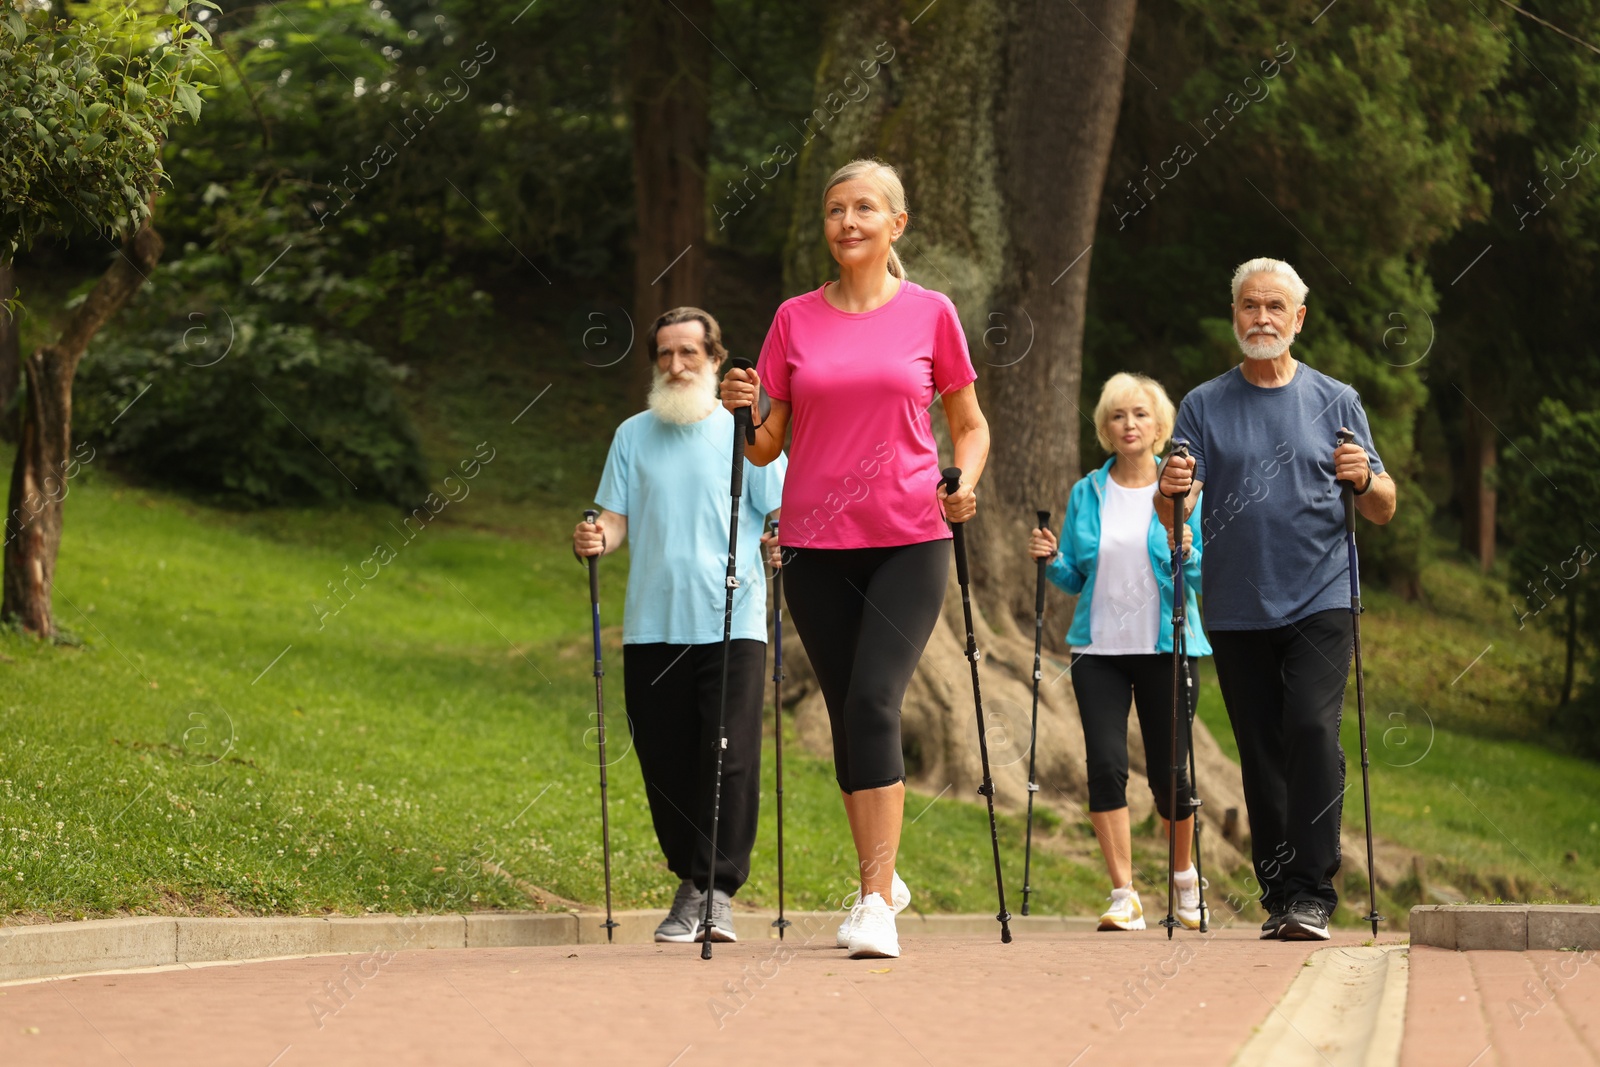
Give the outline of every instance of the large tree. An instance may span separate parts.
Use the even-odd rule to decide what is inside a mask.
[[[634,326],[641,343],[651,320],[664,309],[703,303],[706,253],[706,170],[710,135],[709,86],[712,55],[709,37],[713,9],[711,0],[635,0],[632,6],[631,88],[635,186],[638,221],[634,292]],[[637,380],[641,394],[649,382],[649,359],[639,361]]]
[[[189,79],[210,41],[206,30],[185,13],[147,17],[112,3],[103,11],[91,6],[70,22],[5,7],[5,50],[0,55],[0,263],[41,236],[111,238],[114,252],[105,273],[69,315],[57,339],[36,349],[22,362],[26,386],[5,522],[3,617],[38,635],[53,635],[52,592],[68,483],[80,464],[71,447],[72,385],[77,366],[93,337],[147,279],[159,259],[163,242],[150,224],[151,205],[161,178],[160,147],[174,119],[198,117],[201,102]],[[215,8],[208,0],[198,0],[196,7]]]
[[[1023,802],[1031,695],[1034,567],[1023,549],[1036,509],[1050,509],[1059,525],[1068,489],[1079,474],[1079,400],[1085,304],[1099,204],[1118,115],[1136,4],[1128,0],[1059,5],[1038,0],[986,0],[913,8],[876,0],[840,6],[829,29],[812,114],[796,126],[799,178],[784,285],[788,293],[814,287],[835,270],[821,239],[820,193],[831,169],[855,156],[876,155],[902,170],[913,220],[900,246],[911,277],[954,298],[968,334],[994,443],[970,537],[988,739],[1002,801]],[[960,600],[953,588],[903,708],[909,773],[933,788],[976,785],[979,769]],[[1046,801],[1080,800],[1085,794],[1083,744],[1063,663],[1047,666],[1041,688],[1039,772]],[[1237,775],[1201,725],[1197,742],[1210,817],[1241,804]],[[1068,602],[1052,593],[1046,627],[1052,644],[1066,628]],[[801,732],[815,731],[819,713],[815,695],[799,711]],[[1142,790],[1129,789],[1133,804],[1149,803]],[[1225,869],[1240,858],[1222,845]],[[1135,738],[1134,773],[1144,768]]]

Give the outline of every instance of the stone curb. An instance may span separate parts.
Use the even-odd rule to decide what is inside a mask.
[[[384,954],[405,950],[513,947],[594,944],[606,942],[603,913],[496,913],[402,916],[225,918],[143,917],[0,928],[0,982],[169,965],[347,953]],[[947,936],[999,936],[998,922],[991,916],[902,914],[897,921],[901,934]],[[633,944],[650,942],[665,910],[615,911],[613,941]],[[786,938],[804,942],[821,936],[830,942],[843,912],[788,912]],[[1016,934],[1094,930],[1096,919],[1079,917],[1014,916],[1010,923]],[[777,937],[774,911],[739,912],[734,913],[735,932],[743,942]]]
[[[1600,907],[1573,905],[1507,905],[1431,905],[1412,907],[1409,919],[1411,943],[1455,950],[1502,950],[1511,951],[1581,949],[1600,949]]]

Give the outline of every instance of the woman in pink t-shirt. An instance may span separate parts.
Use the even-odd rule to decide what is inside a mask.
[[[973,386],[976,377],[956,310],[948,297],[909,282],[893,246],[908,223],[903,186],[893,168],[873,160],[857,160],[836,171],[823,193],[824,232],[841,278],[780,305],[754,372],[732,370],[722,384],[722,397],[729,410],[753,404],[763,384],[772,406],[746,456],[760,466],[777,458],[793,425],[780,528],[790,612],[820,683],[829,712],[836,769],[860,864],[860,897],[836,938],[855,958],[899,956],[894,915],[909,903],[910,891],[894,872],[902,824],[905,774],[900,741],[900,704],[942,607],[949,565],[949,521],[966,522],[976,513],[975,487],[986,463],[990,435]],[[945,495],[929,409],[942,398],[962,482],[956,493]]]

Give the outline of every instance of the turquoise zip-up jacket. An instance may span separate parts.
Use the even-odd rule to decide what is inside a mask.
[[[1046,575],[1053,584],[1079,597],[1066,641],[1069,646],[1085,647],[1092,644],[1090,609],[1096,576],[1105,484],[1115,459],[1114,455],[1099,469],[1082,478],[1072,489],[1059,539],[1059,552],[1046,566]],[[1157,514],[1153,516],[1148,533],[1147,546],[1160,596],[1158,642],[1152,653],[1172,653],[1173,647],[1170,623],[1174,585],[1166,530]],[[1186,610],[1186,651],[1189,656],[1210,655],[1212,650],[1201,625],[1197,602],[1201,573],[1202,544],[1198,502],[1188,521],[1193,534],[1190,554],[1184,565]]]

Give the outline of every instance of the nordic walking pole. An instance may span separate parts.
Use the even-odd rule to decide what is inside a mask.
[[[781,565],[774,569],[772,594],[774,615],[774,670],[772,678],[774,686],[775,754],[777,827],[778,918],[770,925],[777,928],[780,941],[784,939],[784,932],[792,923],[784,917],[783,782],[781,699],[781,683],[784,677],[782,662],[782,569]],[[770,531],[774,538],[778,537],[779,521],[770,521]]]
[[[1177,783],[1181,765],[1178,752],[1180,705],[1184,703],[1186,695],[1183,662],[1185,648],[1184,635],[1186,607],[1182,561],[1182,532],[1184,524],[1184,498],[1174,498],[1171,531],[1173,541],[1172,564],[1174,587],[1172,614],[1173,641],[1172,682],[1172,709],[1169,756],[1169,782],[1167,914],[1160,924],[1166,928],[1169,941],[1179,923],[1174,914],[1176,889],[1175,885],[1176,831],[1178,802]],[[1180,439],[1172,442],[1169,458],[1189,456],[1187,442]]]
[[[713,904],[715,893],[715,876],[723,764],[723,756],[726,746],[726,720],[732,624],[735,592],[739,585],[736,566],[737,540],[745,446],[754,443],[755,437],[750,407],[746,406],[734,410],[735,431],[733,436],[730,493],[731,501],[729,539],[725,583],[724,631],[710,846],[710,864],[702,925],[702,959],[712,959]],[[753,365],[746,359],[736,357],[729,360],[729,369],[750,369]]]
[[[1191,798],[1191,811],[1193,818],[1193,856],[1196,869],[1200,916],[1200,933],[1209,932],[1209,915],[1204,895],[1205,885],[1201,853],[1201,830],[1202,822],[1198,814],[1203,802],[1198,796],[1198,790],[1193,728],[1197,706],[1197,698],[1194,694],[1195,683],[1185,656],[1183,668],[1187,706],[1187,742],[1189,750],[1189,759]]]
[[[1363,919],[1370,923],[1375,938],[1378,932],[1378,923],[1386,918],[1377,912],[1373,853],[1369,761],[1364,695],[1364,682],[1360,630],[1361,603],[1359,585],[1359,568],[1355,532],[1354,488],[1352,483],[1341,482],[1345,519],[1345,524],[1351,592],[1351,611],[1353,627],[1353,653],[1356,684],[1366,838],[1367,862],[1369,878],[1369,912]],[[1342,427],[1336,434],[1337,445],[1354,443],[1354,434]]]
[[[1199,931],[1204,933],[1209,931],[1209,915],[1204,896],[1205,883],[1201,853],[1201,835],[1202,821],[1198,815],[1203,803],[1198,796],[1197,770],[1193,728],[1197,706],[1195,683],[1188,663],[1186,624],[1187,607],[1183,573],[1182,532],[1175,503],[1174,555],[1173,560],[1175,611],[1179,621],[1174,630],[1174,651],[1182,676],[1181,698],[1183,702],[1190,776],[1189,808],[1193,823],[1193,859],[1196,870],[1200,918]],[[1187,441],[1174,441],[1173,453],[1188,456]]]
[[[1006,907],[994,804],[994,787],[989,763],[979,682],[978,663],[979,655],[976,643],[969,587],[969,574],[964,539],[964,524],[952,522],[953,542],[966,627],[966,654],[971,667],[982,770],[982,784],[978,791],[987,801],[999,905],[997,921],[1001,924],[1001,943],[1011,943],[1012,937],[1009,922],[1011,917]],[[947,495],[959,490],[960,468],[948,467],[941,472]]]
[[[588,556],[587,560],[591,603],[594,658],[594,674],[596,689],[596,719],[598,739],[599,766],[606,907],[606,921],[604,925],[609,943],[613,940],[613,931],[618,924],[612,920],[612,902],[611,863],[609,839],[608,792],[605,722],[603,704],[603,674],[597,556]],[[584,522],[594,525],[600,514],[591,508],[584,512]]]
[[[1032,722],[1030,738],[1028,782],[1028,803],[1022,912],[1024,916],[1029,915],[1031,856],[1031,838],[1033,822],[1034,795],[1039,791],[1036,775],[1036,748],[1044,605],[1045,593],[1045,573],[1047,558],[1040,558],[1037,562],[1036,591],[1036,628],[1033,673]],[[1050,512],[1042,510],[1036,512],[1040,529],[1048,532]]]

